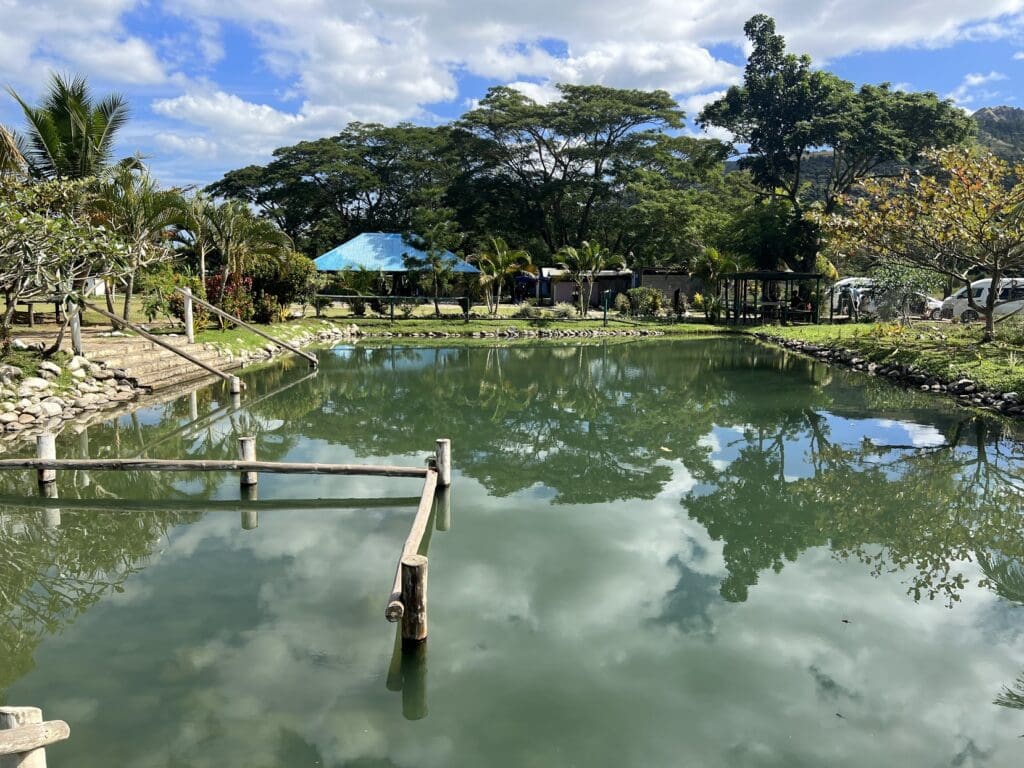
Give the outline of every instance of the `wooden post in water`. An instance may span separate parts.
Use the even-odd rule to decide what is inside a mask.
[[[183,287],[184,299],[184,323],[186,336],[188,343],[195,343],[193,316],[193,311],[192,292],[190,287]]]
[[[428,715],[427,704],[426,684],[427,670],[427,642],[419,642],[411,646],[404,646],[401,651],[401,674],[402,708],[403,717],[408,720],[419,720],[424,718]]]
[[[450,486],[451,482],[451,443],[450,439],[438,439],[436,442],[436,457],[438,476],[438,487],[443,488]]]
[[[259,527],[259,510],[256,508],[247,508],[243,507],[240,512],[241,516],[241,526],[243,530],[253,530]],[[242,485],[240,489],[241,500],[246,501],[258,501],[258,486],[254,484],[252,485]]]
[[[190,421],[195,422],[198,418],[198,405],[197,392],[194,390],[189,393],[188,405]]]
[[[33,707],[0,707],[0,768],[46,768],[45,746],[68,738],[70,730],[67,724],[62,721],[43,722],[41,709]]]
[[[403,645],[414,645],[426,640],[428,631],[427,612],[428,557],[417,554],[404,556],[401,562],[401,598],[404,609],[402,617],[402,635]]]
[[[435,526],[438,531],[448,531],[451,526],[451,502],[452,490],[450,486],[445,488],[438,488],[435,497]]]
[[[240,378],[236,376],[230,376],[230,391],[232,395],[240,395],[242,391],[242,386]]]
[[[243,461],[256,461],[256,454],[255,437],[239,437],[238,442],[239,458]],[[256,486],[258,482],[258,472],[242,471],[240,474],[240,482],[241,486]]]
[[[51,460],[56,459],[56,452],[55,435],[51,433],[42,433],[37,436],[37,458],[46,460],[47,459]],[[45,493],[56,481],[56,470],[52,469],[37,469],[37,475],[38,483],[41,490]]]

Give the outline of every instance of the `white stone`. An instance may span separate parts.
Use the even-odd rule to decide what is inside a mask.
[[[63,411],[63,405],[54,402],[46,401],[37,406],[40,410],[42,414],[49,418],[60,416]]]
[[[36,390],[41,390],[49,388],[49,382],[42,378],[36,377],[27,377],[22,383],[22,388],[27,387]]]
[[[59,376],[63,370],[57,365],[50,361],[43,361],[38,366],[39,370],[51,373],[55,376]]]

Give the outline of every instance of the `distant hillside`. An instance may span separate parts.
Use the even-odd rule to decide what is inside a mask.
[[[1007,106],[983,107],[972,115],[978,125],[978,142],[1002,158],[1015,161],[1024,159],[1024,109]]]

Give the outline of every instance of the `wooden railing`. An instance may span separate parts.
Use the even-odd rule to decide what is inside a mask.
[[[46,760],[45,747],[68,738],[70,734],[70,728],[65,721],[43,721],[41,709],[33,707],[0,707],[0,765],[4,768],[46,768]]]
[[[318,358],[283,340],[276,338],[256,327],[224,311],[203,299],[193,295],[190,288],[175,288],[184,297],[185,307],[184,312],[186,336],[190,342],[195,343],[192,302],[197,303],[228,321],[246,329],[306,359],[312,368],[318,367],[319,363]]]
[[[149,333],[140,327],[90,303],[83,302],[84,306],[111,320],[118,322],[149,341],[173,352],[193,364],[228,382],[231,387],[231,394],[240,394],[245,385],[239,377],[228,374],[196,358],[172,344],[161,339],[157,336]]]

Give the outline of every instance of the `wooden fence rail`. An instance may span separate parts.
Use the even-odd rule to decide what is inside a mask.
[[[70,729],[67,723],[62,721],[43,721],[41,709],[33,707],[0,707],[0,768],[46,768],[45,747],[68,738],[70,734]]]
[[[119,459],[63,459],[17,458],[0,460],[0,470],[11,469],[34,469],[38,471],[57,470],[115,471],[136,470],[188,472],[260,472],[284,474],[313,474],[396,477],[426,477],[428,468],[401,466],[310,463],[262,461],[224,460],[163,460],[143,458]]]
[[[204,300],[192,294],[191,289],[187,288],[175,288],[184,297],[185,305],[186,336],[190,341],[194,341],[194,328],[192,322],[192,302],[197,303],[228,321],[246,329],[306,359],[313,368],[319,367],[319,359],[311,354],[306,352],[291,344],[268,334],[260,329],[226,312]]]

